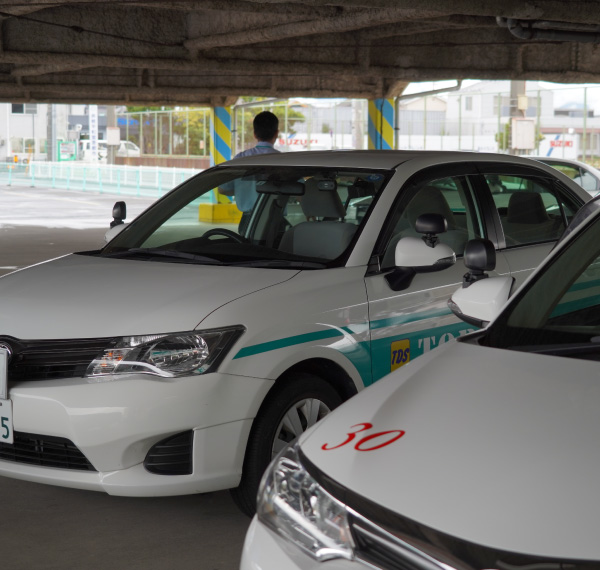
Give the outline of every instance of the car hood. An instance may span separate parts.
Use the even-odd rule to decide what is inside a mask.
[[[298,270],[286,270],[197,265],[102,258],[94,256],[73,254],[30,267],[0,278],[0,334],[23,339],[86,338],[146,334],[192,330],[209,314],[228,302],[287,280],[297,274]],[[227,322],[222,325],[240,324]]]
[[[323,420],[300,441],[303,452],[326,475],[347,488],[407,518],[450,535],[488,547],[525,554],[566,559],[600,559],[598,474],[600,470],[600,388],[597,363],[586,361],[487,348],[461,342],[451,343],[423,356],[364,391]],[[368,451],[356,451],[355,444],[364,436],[389,430],[403,430],[405,434],[389,445]],[[323,450],[321,446],[334,447],[346,440],[357,424],[369,421],[374,427],[356,434],[352,442],[332,450]],[[359,442],[358,448],[373,448],[395,436],[396,432]]]

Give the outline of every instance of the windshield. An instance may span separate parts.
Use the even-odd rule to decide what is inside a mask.
[[[496,322],[490,328],[484,343],[496,347],[589,359],[600,360],[600,219],[597,215],[595,222],[590,225],[565,249],[553,261],[517,298],[511,309],[504,311]]]
[[[293,267],[313,269],[342,265],[375,199],[389,178],[390,172],[307,167],[237,167],[213,168],[191,179],[167,195],[117,236],[99,254],[103,256],[120,257],[186,263],[241,265],[272,267]]]

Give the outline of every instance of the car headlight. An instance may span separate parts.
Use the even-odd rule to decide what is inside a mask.
[[[258,495],[257,515],[261,522],[303,549],[319,561],[335,558],[353,559],[354,548],[345,505],[334,498],[306,471],[299,460],[297,443],[282,452],[271,464],[264,475]]]
[[[119,374],[143,373],[166,377],[174,377],[192,374],[203,374],[215,369],[233,343],[246,330],[239,326],[211,330],[124,337],[115,340],[91,362],[86,371],[85,377],[94,377]]]

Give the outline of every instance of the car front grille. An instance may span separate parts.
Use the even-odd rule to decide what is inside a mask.
[[[111,342],[111,338],[81,339],[39,340],[21,340],[10,337],[0,337],[0,346],[7,345],[12,353],[8,367],[8,381],[17,381],[48,380],[52,379],[82,377],[85,373],[88,366]]]
[[[83,454],[70,440],[58,437],[32,434],[20,432],[14,432],[14,444],[0,443],[0,460],[63,469],[86,471],[97,471]]]
[[[147,471],[155,474],[164,475],[187,475],[192,473],[193,431],[190,430],[170,437],[159,442],[152,447],[145,458],[144,465]]]
[[[449,570],[452,566],[442,564],[377,526],[361,517],[354,516],[350,517],[351,532],[356,546],[355,551],[358,558],[377,568],[384,570]]]

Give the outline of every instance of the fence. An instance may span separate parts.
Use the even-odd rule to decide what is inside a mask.
[[[8,186],[48,187],[124,195],[158,198],[200,171],[192,169],[149,167],[139,167],[71,162],[32,162],[28,164],[0,164],[0,184]]]
[[[495,152],[511,152],[511,118],[515,116],[533,121],[535,130],[534,148],[517,152],[536,155],[557,155],[567,158],[578,158],[593,162],[600,156],[600,87],[576,87],[527,82],[525,107],[518,109],[518,99],[510,95],[510,81],[482,81],[458,91],[427,96],[402,97],[396,101],[395,147],[399,149],[428,150],[457,150]],[[330,100],[290,99],[286,100],[263,100],[233,106],[232,147],[233,155],[254,145],[252,121],[257,112],[269,109],[280,118],[280,137],[276,145],[278,149],[284,151],[350,148],[359,149],[367,147],[367,100],[336,99]],[[208,156],[210,152],[210,122],[208,109],[181,109],[119,115],[122,138],[130,140],[141,146],[143,154]]]
[[[210,108],[184,108],[169,110],[134,112],[117,114],[116,119],[121,132],[121,139],[133,142],[140,148],[143,155],[164,156],[209,156],[210,122]]]
[[[264,101],[253,102],[234,106],[233,146],[234,154],[257,144],[253,135],[252,120],[257,113],[267,110],[278,115],[280,134],[276,147],[283,152],[308,150],[357,149],[368,148],[367,136],[368,104],[366,100],[350,99],[340,99],[313,101],[306,99],[292,99],[288,100]]]

